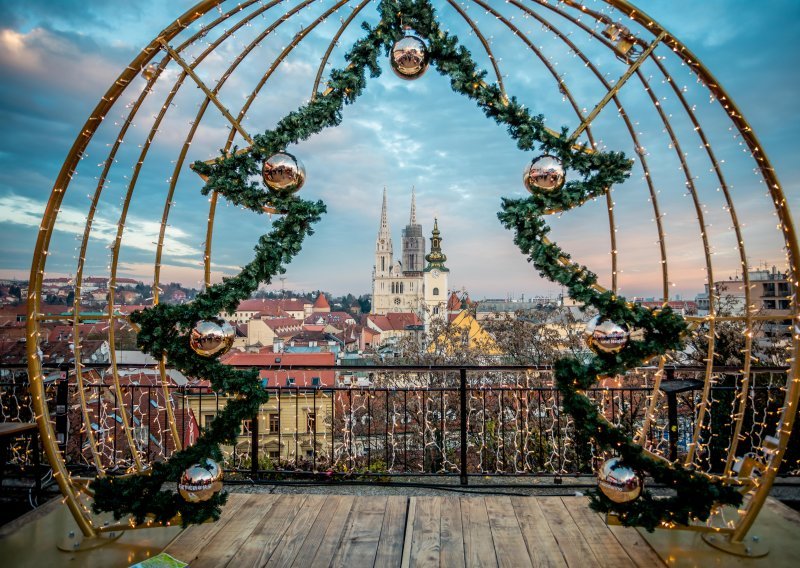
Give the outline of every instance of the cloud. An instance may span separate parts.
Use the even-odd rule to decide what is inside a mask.
[[[20,195],[0,195],[0,224],[18,225],[25,227],[39,227],[46,204]],[[130,214],[127,219],[123,235],[122,246],[141,251],[153,252],[159,237],[160,223]],[[186,241],[192,236],[178,228],[171,227],[164,238],[164,253],[170,257],[193,257],[202,259],[202,251],[196,246]],[[54,227],[54,231],[83,235],[86,224],[86,213],[71,207],[62,207],[59,211]],[[116,239],[118,220],[95,216],[92,225],[92,238],[111,244]]]

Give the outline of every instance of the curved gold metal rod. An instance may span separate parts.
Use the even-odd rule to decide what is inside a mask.
[[[641,147],[634,127],[619,100],[614,89],[596,67],[571,40],[552,25],[549,21],[516,0],[510,0],[510,3],[528,15],[533,17],[568,45],[573,52],[580,57],[586,67],[590,69],[610,94],[614,93],[610,98],[615,104],[619,114],[623,119],[637,151]],[[656,222],[662,261],[662,278],[664,301],[668,301],[668,266],[666,256],[665,235],[663,229],[657,196],[645,157],[642,155],[640,160],[653,204]],[[616,244],[616,225],[614,219],[614,206],[609,190],[606,195],[610,231],[612,268],[612,292],[617,293],[618,261],[618,252]],[[511,29],[515,35],[520,36],[527,44],[531,46],[524,33],[491,7],[479,0],[473,0]],[[582,120],[582,115],[577,105],[562,80],[558,78],[561,90],[570,101],[578,116]],[[548,5],[547,7],[568,18],[569,16]],[[547,64],[541,53],[532,46],[541,60]],[[592,147],[594,143],[591,137],[591,132],[587,130]],[[587,32],[592,33],[591,29],[585,28]],[[612,44],[607,44],[609,48],[613,49]],[[551,66],[551,73],[555,73]],[[582,23],[574,21],[577,25]]]
[[[154,125],[148,134],[132,173],[117,226],[117,232],[112,251],[108,298],[108,314],[111,321],[109,329],[110,361],[113,382],[121,401],[119,407],[123,428],[137,471],[142,471],[144,468],[131,431],[130,421],[124,402],[117,366],[115,342],[114,302],[119,256],[127,213],[137,180],[158,128],[174,97],[183,83],[186,72],[178,78],[155,120]],[[125,123],[125,127],[118,137],[106,163],[108,167],[113,160],[119,146],[122,142],[128,126],[132,121],[152,85],[159,77],[170,57],[165,57],[129,113]],[[182,444],[178,434],[171,405],[166,406],[171,435],[176,449],[180,449]],[[163,367],[159,366],[161,372],[161,385],[166,401],[170,400],[167,375]],[[241,5],[235,10],[224,14],[211,24],[215,25],[245,8]],[[181,50],[202,35],[198,33],[177,48]],[[154,304],[158,304],[158,283],[154,282]],[[239,29],[244,24],[240,22],[233,26],[233,30]],[[173,51],[169,56],[178,58],[177,51]],[[166,42],[163,38],[157,38],[162,45]],[[102,190],[102,178],[97,190]],[[232,31],[228,30],[225,37],[229,36]]]
[[[208,95],[201,105],[201,109],[191,127],[188,137],[181,150],[180,155],[173,170],[163,210],[154,264],[154,298],[157,299],[160,280],[162,254],[167,222],[171,207],[175,188],[190,144],[199,125],[200,119],[211,101]],[[225,40],[232,36],[235,32],[254,18],[270,9],[285,0],[273,0],[242,20],[235,26],[225,32],[213,42],[192,62],[191,67],[196,67]],[[234,62],[223,75],[213,92],[215,96],[231,72],[258,43],[280,24],[274,24],[261,33],[256,41],[251,42],[247,49],[239,54]],[[182,82],[188,74],[184,69],[179,77]],[[304,6],[315,0],[308,0],[300,5]],[[155,123],[152,129],[157,129],[159,123]],[[287,20],[286,13],[280,23]],[[212,222],[214,215],[210,215]],[[241,118],[234,122],[240,122]]]
[[[465,11],[457,4],[455,0],[447,0],[450,5],[452,6],[471,28],[484,48],[490,60],[494,70],[500,90],[504,98],[507,98],[505,88],[497,61],[488,42],[478,27]]]
[[[747,145],[765,181],[775,207],[783,233],[789,268],[789,278],[795,290],[790,299],[793,320],[800,323],[800,308],[797,290],[800,283],[800,251],[792,217],[776,174],[757,137],[739,109],[711,73],[688,48],[670,34],[663,40],[682,61],[686,63],[722,106]],[[797,412],[797,405],[800,398],[800,334],[794,332],[792,338],[792,344],[789,356],[791,367],[787,376],[786,391],[776,434],[778,441],[777,448],[769,453],[767,467],[761,476],[760,481],[731,538],[732,542],[741,543],[754,522],[769,493],[787,446]],[[650,33],[658,34],[665,30],[652,18],[625,0],[603,0],[608,4],[619,10],[629,18],[646,28]],[[575,7],[575,0],[562,0],[566,4]]]
[[[731,195],[720,165],[700,124],[693,109],[666,69],[661,61],[656,58],[654,61],[668,82],[690,119],[712,164],[726,202],[728,211],[731,217],[740,258],[745,298],[745,346],[743,355],[744,359],[742,374],[742,380],[737,391],[738,408],[734,416],[735,426],[732,435],[724,472],[725,477],[731,476],[740,436],[743,425],[750,379],[751,359],[753,332],[753,323],[752,318],[754,306],[752,302],[748,261],[743,236]],[[712,282],[709,286],[709,294],[716,288]]]
[[[668,261],[666,251],[666,234],[664,230],[657,193],[646,157],[633,124],[616,96],[611,97],[625,123],[632,140],[644,173],[644,178],[647,185],[653,209],[661,258],[662,286],[663,301],[667,302],[669,298],[669,288]],[[509,2],[544,25],[547,30],[554,34],[560,39],[582,60],[608,91],[613,88],[581,49],[549,21],[516,0]],[[551,5],[541,0],[534,0],[542,6],[563,17],[582,29],[596,41],[600,42],[612,51],[616,51],[613,45],[581,21],[576,19],[556,6]],[[616,254],[612,252],[612,271],[616,273],[617,259]],[[612,248],[616,250],[615,232],[612,230]],[[611,201],[610,196],[606,198]]]
[[[86,252],[93,221],[99,199],[106,182],[111,164],[114,162],[117,152],[146,96],[150,94],[152,86],[161,74],[167,61],[163,60],[131,108],[112,146],[92,198],[80,249],[78,267],[76,273],[76,293],[72,319],[74,323],[74,337],[79,337],[78,328],[80,320],[80,294]],[[121,393],[116,365],[116,359],[114,333],[117,319],[128,320],[122,317],[117,318],[114,309],[114,296],[116,284],[116,261],[119,249],[115,247],[113,254],[113,268],[109,283],[108,314],[104,319],[108,318],[110,327],[109,342],[112,348],[111,354],[112,372],[117,392]],[[85,396],[85,390],[80,362],[80,342],[75,340],[76,378],[82,415],[86,425],[91,423]],[[99,476],[104,476],[105,472],[97,447],[97,442],[91,428],[87,428],[87,436],[93,460]],[[201,31],[194,34],[177,49],[180,51],[232,15],[234,10],[220,16]],[[123,404],[121,410],[124,431],[137,467],[141,471],[142,465],[130,435],[129,421]],[[175,444],[180,444],[174,421],[171,425]],[[144,159],[142,156],[135,169],[136,176]],[[149,146],[153,133],[147,141]],[[168,415],[173,410],[168,406]],[[251,4],[257,0],[248,0]],[[243,9],[241,4],[237,11]]]
[[[55,436],[46,405],[40,359],[38,353],[39,322],[37,316],[40,310],[42,281],[47,252],[60,205],[75,169],[87,146],[102,120],[116,102],[118,97],[140,70],[153,56],[156,50],[154,41],[138,54],[102,97],[82,128],[60,170],[44,212],[32,260],[27,303],[26,343],[32,404],[46,455],[53,469],[54,477],[79,528],[85,537],[93,537],[97,534],[92,524],[90,514],[81,504],[69,480],[69,474],[55,442]],[[210,9],[219,4],[222,0],[204,0],[189,10],[159,35],[172,38]]]
[[[655,378],[651,393],[650,398],[643,425],[638,431],[635,437],[634,442],[644,446],[647,441],[648,433],[655,416],[661,391],[660,387],[664,373],[664,369],[666,360],[666,356],[660,356],[657,370],[655,373]]]
[[[356,6],[342,23],[329,44],[321,60],[313,85],[310,100],[315,100],[318,92],[323,73],[333,49],[338,42],[341,36],[357,14],[361,12],[366,5],[373,0],[363,0],[360,4]]]
[[[706,263],[707,278],[712,284],[709,289],[712,289],[714,280],[706,227],[701,206],[697,197],[692,178],[686,162],[668,119],[654,95],[642,73],[639,67],[634,72],[643,84],[669,135],[683,168],[687,186],[692,196],[700,225]],[[714,322],[713,317],[709,322],[709,344],[708,348],[706,378],[699,413],[698,424],[702,425],[707,409],[711,383],[711,370],[713,366],[714,332]],[[692,462],[694,455],[694,450],[699,440],[700,427],[695,429],[693,441],[687,459],[687,463]],[[666,41],[668,34],[664,29],[658,32],[658,38]],[[548,8],[566,17],[571,18],[555,7],[544,5]],[[715,304],[711,299],[709,305],[711,315],[715,314]],[[585,30],[593,36],[598,37],[595,32],[584,26]],[[668,300],[668,290],[665,285],[665,295]]]
[[[174,167],[164,207],[157,245],[154,275],[154,296],[157,292],[160,278],[161,261],[166,228],[168,218],[176,185],[182,171],[184,162],[192,141],[204,114],[211,100],[207,95],[200,106]],[[212,93],[214,97],[233,72],[249,53],[259,45],[261,41],[292,16],[316,0],[306,0],[284,14],[257,36],[236,58],[219,79]],[[211,242],[217,197],[215,192],[211,197],[204,257],[204,273],[206,286],[210,285]],[[196,66],[204,60],[206,56],[214,51],[222,41],[232,36],[238,27],[228,30],[207,47],[193,62],[192,67]],[[285,0],[273,0],[242,20],[239,24],[244,25],[254,18]],[[229,150],[236,131],[232,130],[225,151]],[[241,122],[242,114],[234,121]],[[186,73],[182,72],[181,79],[185,77]],[[152,129],[159,127],[157,122]]]
[[[257,95],[281,63],[313,29],[346,4],[348,0],[340,0],[308,26],[296,34],[292,40],[275,59],[247,98],[237,117],[238,121],[242,121]],[[206,265],[206,274],[210,274],[211,252],[211,244],[210,237],[212,233],[217,198],[210,201],[210,210],[208,218],[207,238],[205,259]],[[229,135],[223,152],[229,152],[236,134],[232,131]],[[304,7],[313,0],[308,0],[296,8]]]
[[[648,79],[642,74],[640,69],[635,72],[644,87],[663,123],[679,160],[686,182],[686,186],[692,199],[700,228],[706,269],[706,276],[709,283],[709,313],[711,317],[709,321],[709,339],[706,358],[706,371],[703,392],[696,420],[696,425],[685,461],[686,466],[693,463],[702,428],[708,409],[712,371],[714,365],[715,325],[716,305],[713,292],[714,279],[707,225],[691,171],[689,165],[686,160],[680,143],[676,137],[670,121],[649,84]]]
[[[184,69],[181,73],[160,113],[151,129],[148,141],[137,164],[137,171],[143,162],[151,141],[164,117],[165,112],[191,69],[198,65],[224,41],[259,15],[268,10],[284,0],[276,0],[258,8],[239,21],[213,41],[203,52],[196,57],[188,70]],[[183,446],[183,441],[178,433],[173,406],[169,403],[171,396],[169,389],[169,380],[166,370],[166,358],[161,356],[158,367],[161,380],[161,387],[166,402],[165,408],[175,451],[181,450]],[[161,248],[165,234],[167,217],[171,206],[175,185],[171,184],[167,197],[160,227],[158,245],[156,255],[153,289],[154,304],[158,303],[160,272]],[[231,11],[224,17],[243,10],[257,1],[252,0],[243,4],[239,4],[237,9]],[[174,51],[181,52],[185,44]],[[192,128],[192,137],[196,128],[197,122]]]

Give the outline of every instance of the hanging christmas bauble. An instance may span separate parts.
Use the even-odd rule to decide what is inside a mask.
[[[410,80],[416,79],[422,76],[428,68],[430,60],[428,49],[423,40],[414,35],[406,35],[395,43],[391,49],[390,58],[391,67],[397,76],[403,79]]]
[[[603,353],[610,354],[617,353],[623,349],[627,343],[629,335],[629,330],[625,324],[620,325],[608,319],[598,315],[588,322],[584,332],[584,337],[587,344],[591,349],[597,353]]]
[[[181,496],[187,501],[191,503],[206,501],[221,490],[223,485],[222,480],[223,473],[221,468],[218,463],[210,459],[206,458],[202,463],[195,464],[186,469],[181,476],[178,485],[178,489]]]
[[[279,152],[269,157],[263,164],[262,175],[264,183],[271,189],[280,193],[293,193],[299,190],[304,184],[306,175],[305,169],[301,161],[297,159],[294,155],[284,152]]]
[[[231,348],[235,337],[235,332],[233,328],[229,323],[222,321],[202,320],[197,323],[190,333],[190,346],[195,353],[204,357],[210,357],[219,354],[223,354]]]
[[[619,457],[615,457],[607,460],[603,463],[598,472],[598,485],[603,494],[615,503],[627,503],[636,499],[640,496],[644,483],[643,477],[641,473],[625,465]]]
[[[557,158],[553,156],[544,154],[534,159],[526,168],[523,175],[523,183],[530,193],[542,192],[551,192],[559,190],[565,184],[565,171],[561,161]]]

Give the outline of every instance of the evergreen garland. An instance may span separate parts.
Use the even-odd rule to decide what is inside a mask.
[[[304,237],[313,233],[312,226],[325,211],[325,205],[265,191],[259,179],[264,159],[326,128],[340,124],[343,105],[353,103],[366,87],[366,75],[379,76],[378,57],[405,35],[404,26],[409,26],[428,41],[431,62],[440,73],[448,77],[453,90],[474,100],[487,116],[504,125],[521,150],[537,149],[555,156],[580,179],[570,180],[559,192],[532,195],[526,199],[504,199],[499,217],[505,227],[516,231],[515,242],[543,276],[566,287],[573,298],[597,309],[604,317],[642,331],[642,340],[631,341],[618,354],[598,354],[585,364],[574,358],[563,358],[555,364],[555,376],[565,411],[573,416],[577,425],[603,449],[617,452],[628,466],[648,473],[677,492],[672,498],[656,499],[647,491],[633,503],[617,504],[594,491],[591,504],[596,510],[616,513],[624,524],[654,529],[661,521],[687,523],[693,518],[705,520],[716,503],[738,505],[742,498],[736,489],[693,470],[650,458],[620,430],[607,422],[582,391],[594,385],[598,377],[620,374],[654,356],[679,348],[687,324],[667,307],[653,311],[626,303],[625,299],[596,289],[597,277],[585,267],[569,262],[569,255],[545,238],[549,231],[543,215],[576,207],[628,178],[631,162],[620,152],[589,152],[584,148],[574,149],[565,129],[557,136],[546,129],[542,115],[533,115],[513,97],[506,100],[498,86],[485,83],[486,71],[479,68],[457,38],[440,29],[430,0],[382,0],[379,6],[381,20],[374,28],[364,23],[365,37],[355,43],[346,57],[348,67],[331,72],[327,91],[280,120],[274,129],[254,137],[254,145],[245,152],[224,153],[211,164],[196,162],[193,169],[208,178],[202,193],[218,192],[230,202],[261,214],[267,204],[284,214],[258,243],[254,260],[237,275],[207,289],[190,304],[177,306],[162,304],[130,316],[141,328],[139,339],[140,348],[157,358],[166,353],[170,364],[188,375],[209,378],[215,390],[235,395],[194,445],[174,454],[168,461],[154,463],[147,475],[98,478],[93,484],[96,511],[112,511],[117,518],[130,514],[140,523],[148,514],[163,522],[180,513],[184,525],[218,518],[225,493],[201,503],[188,503],[175,492],[161,489],[165,482],[175,482],[186,468],[207,458],[221,459],[220,444],[234,444],[242,421],[251,418],[268,398],[254,370],[235,370],[212,359],[200,358],[189,347],[188,333],[198,320],[216,317],[223,311],[230,313],[263,282],[269,282],[299,251]]]

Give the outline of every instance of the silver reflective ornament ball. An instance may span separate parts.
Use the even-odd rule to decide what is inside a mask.
[[[151,63],[142,69],[141,75],[144,79],[148,81],[152,80],[155,76],[158,70],[157,65]]]
[[[192,330],[190,334],[190,346],[195,353],[204,357],[210,357],[219,354],[223,354],[231,348],[235,337],[235,331],[229,323],[223,321],[219,322],[208,320],[204,320],[198,322]]]
[[[204,462],[192,465],[183,472],[178,484],[178,489],[181,496],[187,501],[191,503],[206,501],[221,490],[223,485],[222,480],[223,473],[221,468],[217,462],[207,458]]]
[[[605,461],[600,468],[598,475],[598,485],[603,494],[615,503],[628,503],[636,499],[640,496],[644,484],[643,477],[640,473],[622,463],[621,458],[615,457]]]
[[[554,156],[546,155],[541,155],[533,160],[525,170],[523,176],[523,183],[530,193],[543,192],[551,192],[559,190],[564,185],[566,177],[564,168],[560,160]]]
[[[271,189],[277,192],[286,194],[296,192],[303,186],[306,176],[306,172],[304,166],[301,161],[291,154],[284,152],[279,152],[269,157],[263,164],[262,175],[264,183]]]
[[[601,316],[595,316],[587,325],[584,332],[584,337],[587,344],[594,352],[612,354],[617,353],[623,349],[628,342],[629,332],[626,325],[620,325],[612,321]]]
[[[428,50],[423,40],[416,36],[412,35],[407,35],[396,42],[391,49],[390,58],[391,67],[397,76],[403,79],[410,80],[416,79],[420,77],[425,73],[429,66],[430,58]]]

